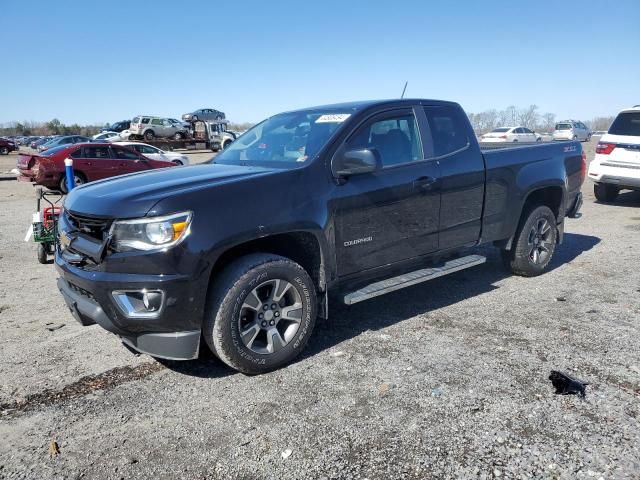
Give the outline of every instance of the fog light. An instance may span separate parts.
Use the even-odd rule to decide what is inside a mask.
[[[125,316],[132,318],[156,318],[161,312],[164,305],[164,292],[161,290],[151,290],[144,289],[140,290],[116,290],[111,292],[116,304]]]

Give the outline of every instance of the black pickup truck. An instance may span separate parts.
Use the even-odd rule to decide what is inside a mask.
[[[74,317],[84,325],[97,324],[120,337],[127,348],[161,358],[193,359],[205,345],[230,367],[249,374],[267,372],[292,360],[307,344],[317,317],[328,318],[329,294],[351,304],[481,263],[486,259],[472,251],[476,245],[491,243],[501,250],[506,265],[515,275],[534,276],[544,272],[563,237],[564,217],[576,217],[582,201],[580,189],[585,177],[586,160],[578,141],[482,151],[461,106],[452,102],[407,99],[338,104],[278,114],[255,126],[207,164],[132,174],[79,186],[67,196],[59,223],[59,246],[55,259],[59,288]]]

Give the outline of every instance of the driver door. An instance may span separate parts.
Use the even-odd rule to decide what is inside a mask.
[[[439,166],[437,160],[428,160],[423,139],[429,134],[419,126],[425,124],[423,111],[410,108],[401,108],[382,112],[366,121],[354,131],[337,154],[352,149],[368,148],[381,157],[382,168],[376,172],[350,176],[339,186],[333,209],[335,213],[335,237],[338,272],[339,276],[349,275],[377,267],[385,266],[430,253],[438,249],[438,232],[440,208]],[[426,150],[432,151],[427,144]]]

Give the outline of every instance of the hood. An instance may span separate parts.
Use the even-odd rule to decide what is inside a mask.
[[[212,188],[222,184],[278,171],[270,168],[209,164],[184,167],[173,167],[125,175],[86,184],[76,188],[67,196],[64,205],[66,210],[83,215],[110,218],[133,218],[145,216],[157,202],[167,197],[180,195],[203,189]]]

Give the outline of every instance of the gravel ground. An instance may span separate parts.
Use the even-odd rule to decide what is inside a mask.
[[[637,249],[640,227],[640,192],[623,193],[614,205],[595,204],[590,183],[586,184],[582,219],[567,221],[565,240],[546,275],[532,279],[511,276],[503,270],[496,252],[486,248],[487,264],[347,308],[331,304],[331,323],[318,326],[303,357],[284,369],[258,377],[239,375],[211,358],[190,362],[157,362],[146,356],[132,356],[113,336],[97,327],[79,327],[68,313],[56,289],[54,268],[37,263],[34,244],[22,242],[35,201],[32,186],[6,180],[0,183],[0,415],[0,478],[310,479],[473,478],[640,478],[640,350],[639,346],[640,282]],[[551,369],[563,369],[589,382],[586,399],[554,395],[548,376]],[[0,158],[0,172],[12,167],[14,155]],[[585,146],[592,157],[595,142]]]

